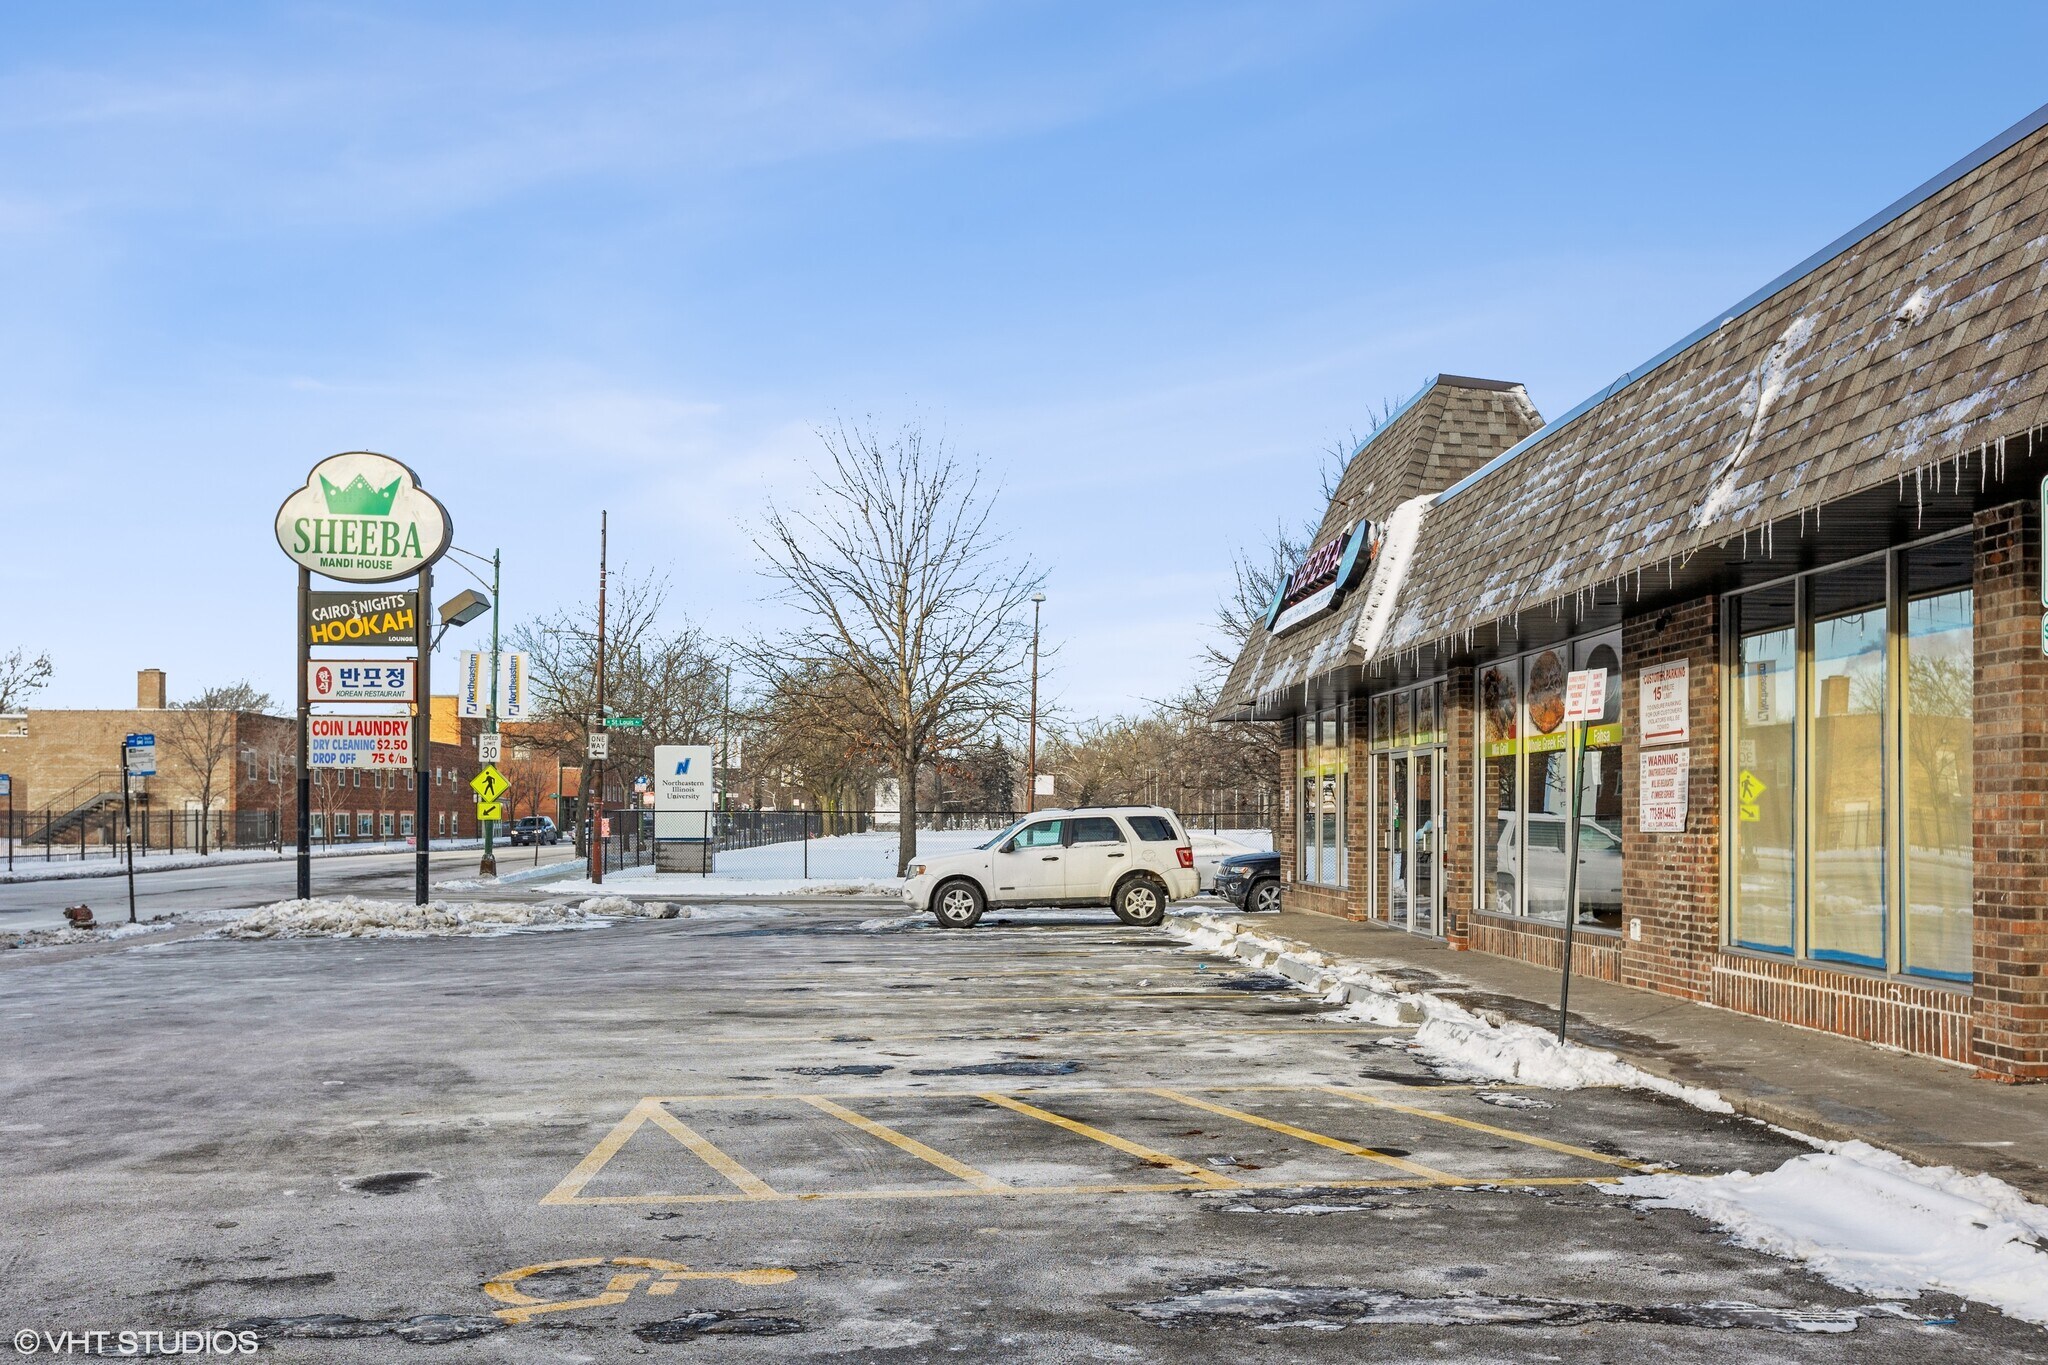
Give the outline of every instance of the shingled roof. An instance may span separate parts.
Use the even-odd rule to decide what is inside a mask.
[[[1341,534],[1361,519],[1382,523],[1406,500],[1445,489],[1492,461],[1541,426],[1541,419],[1520,383],[1437,374],[1387,418],[1350,458],[1312,543],[1319,544]],[[1260,630],[1236,662],[1221,696],[1224,709],[1235,710],[1255,696],[1325,672],[1351,649],[1368,594],[1356,590],[1330,615],[1277,637]]]
[[[1889,486],[1910,505],[1927,479],[1956,479],[1964,453],[2048,420],[2048,304],[2048,111],[2046,107],[1434,499],[1401,584],[1392,622],[1368,660],[1355,633],[1333,642],[1353,612],[1296,641],[1255,634],[1220,700],[1233,713],[1330,670],[1423,651],[1461,653],[1446,643],[1537,611],[1656,575],[1788,520],[1803,529],[1807,513]]]

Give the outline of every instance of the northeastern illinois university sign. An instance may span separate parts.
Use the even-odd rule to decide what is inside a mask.
[[[413,470],[395,459],[371,452],[351,452],[328,457],[313,468],[304,485],[285,499],[276,517],[276,538],[288,557],[309,570],[334,579],[364,583],[385,582],[412,575],[441,557],[450,543],[453,525],[445,508],[420,486]]]

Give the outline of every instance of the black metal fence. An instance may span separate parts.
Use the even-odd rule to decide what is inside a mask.
[[[0,809],[0,854],[10,847],[15,861],[57,862],[123,856],[122,817],[118,804],[84,813],[18,809],[11,815]],[[280,826],[275,811],[198,812],[137,811],[132,820],[137,857],[234,849],[279,848]]]

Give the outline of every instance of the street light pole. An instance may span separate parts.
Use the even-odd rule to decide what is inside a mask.
[[[1047,597],[1043,592],[1033,593],[1034,619],[1032,649],[1030,703],[1027,812],[1035,812],[1037,789],[1037,716],[1040,630],[1040,610]]]
[[[500,549],[494,549],[491,561],[493,571],[490,590],[492,603],[492,629],[490,659],[491,683],[484,732],[495,736],[498,732],[500,646]],[[484,848],[479,870],[479,876],[495,877],[497,872],[494,851],[494,834],[497,821],[480,821],[483,826]]]

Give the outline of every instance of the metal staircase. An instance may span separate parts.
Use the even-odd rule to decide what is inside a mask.
[[[120,769],[109,769],[85,778],[47,804],[46,810],[64,812],[50,815],[43,827],[35,830],[20,842],[24,845],[34,843],[58,843],[109,807],[117,807],[121,802]]]

